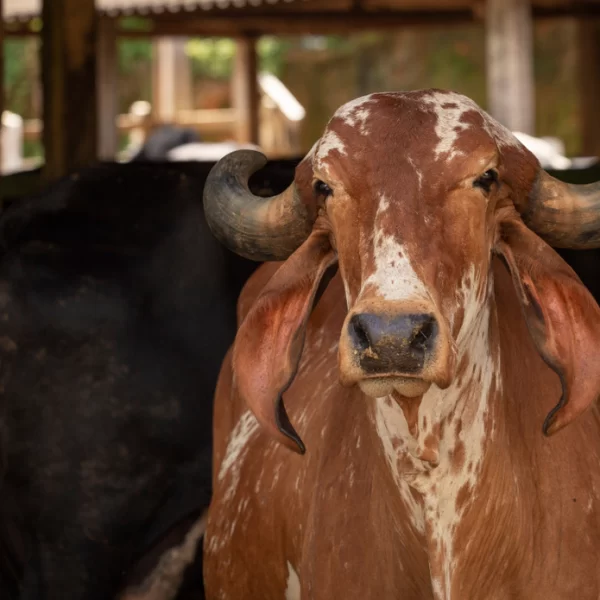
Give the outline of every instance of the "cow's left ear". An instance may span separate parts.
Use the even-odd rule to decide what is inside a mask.
[[[507,215],[499,223],[498,239],[495,249],[504,259],[510,271],[529,330],[537,349],[544,360],[559,376],[562,386],[562,396],[559,402],[548,414],[543,425],[545,435],[552,435],[570,423],[600,397],[600,309],[592,296],[575,273],[549,245],[524,225],[519,216],[511,209],[504,209]]]
[[[293,450],[305,453],[304,444],[290,423],[281,397],[291,384],[296,374],[303,348],[307,322],[313,308],[337,269],[337,255],[330,245],[328,232],[317,228],[274,274],[255,301],[238,330],[233,349],[233,369],[236,387],[241,397],[267,432]]]

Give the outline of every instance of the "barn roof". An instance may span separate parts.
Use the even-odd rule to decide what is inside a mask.
[[[108,16],[135,15],[146,16],[169,12],[174,13],[206,9],[243,7],[288,3],[295,0],[95,0],[100,12]],[[40,15],[42,0],[3,0],[3,16],[6,21],[16,21],[27,20]]]
[[[195,35],[236,35],[249,31],[283,34],[330,33],[334,30],[346,32],[373,28],[398,27],[419,23],[447,25],[451,23],[481,21],[483,17],[484,0],[94,0],[101,14],[110,17],[133,15],[149,17],[156,23],[162,23],[161,35],[187,35],[190,31]],[[600,17],[600,0],[530,0],[534,17]],[[15,26],[40,15],[42,0],[3,0],[4,21]]]

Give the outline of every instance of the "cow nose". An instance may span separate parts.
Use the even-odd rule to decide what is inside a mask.
[[[361,368],[367,373],[374,374],[397,372],[408,374],[416,374],[423,370],[428,356],[433,352],[439,328],[435,316],[428,314],[406,314],[398,316],[386,316],[375,314],[363,313],[353,315],[349,321],[349,333],[354,353],[357,357]]]

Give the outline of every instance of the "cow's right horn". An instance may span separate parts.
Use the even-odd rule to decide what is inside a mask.
[[[311,231],[314,220],[311,214],[310,207],[302,203],[294,182],[284,191],[278,195],[267,198],[256,196],[250,192],[248,185],[249,177],[267,163],[266,157],[258,151],[245,149],[235,151],[221,158],[209,173],[204,189],[203,197],[205,216],[212,232],[221,243],[237,254],[254,261],[275,261],[287,259],[307,238]]]
[[[557,248],[588,249],[600,247],[600,182],[585,184],[571,184],[558,180],[545,171],[540,170],[536,185],[529,197],[525,207],[520,210],[524,222],[550,245]]]

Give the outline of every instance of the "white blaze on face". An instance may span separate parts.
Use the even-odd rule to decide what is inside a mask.
[[[383,299],[388,300],[428,299],[428,294],[423,283],[415,272],[404,246],[397,241],[395,236],[384,233],[379,224],[379,220],[382,215],[390,206],[389,201],[383,193],[380,197],[378,210],[375,219],[375,228],[373,242],[374,264],[374,272],[363,282],[363,289],[368,286],[373,286],[377,295]]]
[[[301,600],[301,590],[300,581],[298,576],[294,568],[289,561],[287,561],[288,575],[285,594],[285,600]]]

